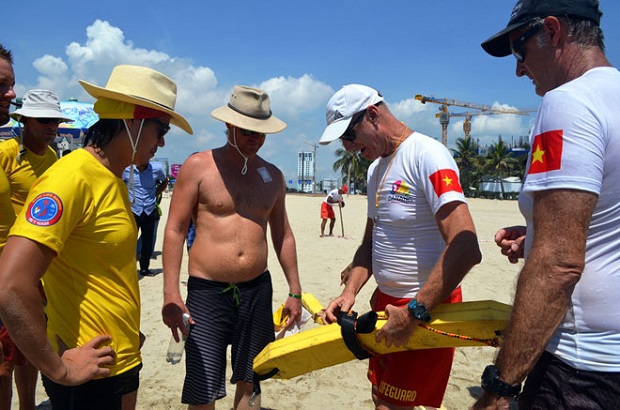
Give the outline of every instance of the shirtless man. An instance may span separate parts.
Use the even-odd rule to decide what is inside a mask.
[[[287,125],[271,114],[269,98],[265,91],[243,86],[235,86],[228,104],[214,110],[210,115],[226,123],[227,144],[222,147],[192,155],[185,161],[177,177],[166,226],[163,246],[164,290],[163,320],[171,329],[174,337],[178,339],[177,328],[188,334],[182,322],[182,313],[190,313],[191,330],[186,341],[186,375],[182,397],[189,409],[214,409],[216,400],[225,397],[226,348],[232,343],[232,383],[237,384],[234,409],[249,408],[248,402],[253,390],[253,358],[274,338],[271,277],[267,269],[268,249],[266,234],[269,225],[274,248],[289,286],[289,296],[286,301],[284,313],[289,317],[287,327],[291,327],[301,314],[301,287],[298,274],[295,239],[289,224],[285,207],[285,181],[280,170],[257,155],[268,133],[280,133]],[[180,268],[186,232],[192,217],[196,228],[195,240],[189,254],[187,305],[182,300],[179,287]]]

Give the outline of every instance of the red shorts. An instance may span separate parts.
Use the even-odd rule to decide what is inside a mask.
[[[329,205],[325,202],[322,202],[321,209],[321,219],[335,219],[335,215],[334,212],[333,207]]]
[[[23,354],[12,341],[4,325],[0,325],[0,342],[2,346],[2,361],[6,361],[15,365],[24,365],[26,362],[25,356]]]
[[[376,390],[377,396],[382,400],[400,406],[411,406],[424,405],[440,408],[450,375],[454,352],[454,348],[440,348],[398,352],[369,358],[368,378]],[[383,311],[386,305],[403,306],[407,305],[411,299],[394,298],[377,291],[372,309],[376,311]],[[460,287],[453,291],[450,297],[443,303],[455,303],[463,301]]]

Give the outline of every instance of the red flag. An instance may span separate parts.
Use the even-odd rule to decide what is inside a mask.
[[[431,182],[438,197],[442,195],[447,192],[454,191],[462,193],[463,192],[459,182],[458,177],[455,170],[451,169],[441,169],[429,176]]]
[[[528,171],[528,174],[542,173],[554,170],[557,170],[561,168],[561,163],[563,147],[563,130],[551,130],[535,136],[532,146],[530,167]]]

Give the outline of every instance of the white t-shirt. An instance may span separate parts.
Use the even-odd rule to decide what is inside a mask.
[[[368,217],[374,220],[372,258],[373,274],[381,291],[391,296],[399,298],[414,297],[427,279],[445,247],[445,243],[438,228],[435,215],[442,206],[453,201],[466,202],[458,178],[459,172],[455,162],[446,147],[427,136],[414,132],[401,145],[393,155],[375,160],[369,168],[367,185],[368,199]],[[379,191],[378,209],[375,205],[377,191]],[[389,166],[389,173],[383,179]]]
[[[339,193],[339,189],[334,189],[329,192],[324,201],[324,202],[333,207],[338,201],[343,201],[343,197]],[[330,199],[330,197],[333,202],[329,202],[328,199]]]
[[[528,170],[522,193],[519,197],[519,204],[528,226],[525,248],[526,256],[529,252],[533,235],[533,192],[554,189],[576,189],[596,193],[599,197],[593,213],[586,245],[585,266],[581,279],[576,285],[566,317],[555,333],[547,348],[549,352],[581,370],[609,372],[620,372],[620,307],[618,303],[620,296],[620,73],[615,68],[603,67],[590,70],[580,77],[549,92],[543,98],[531,136],[532,153],[528,161]],[[558,234],[562,234],[562,227],[558,225]]]

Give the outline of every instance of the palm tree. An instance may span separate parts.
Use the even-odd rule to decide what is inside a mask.
[[[343,148],[339,148],[335,151],[335,155],[339,158],[333,163],[333,170],[337,172],[339,171],[343,180],[347,180],[349,187],[353,182],[356,188],[359,188],[362,192],[366,192],[366,176],[368,168],[371,162],[364,157],[361,156],[358,151],[352,152],[348,151]]]
[[[485,160],[484,170],[488,172],[499,179],[501,192],[501,196],[503,199],[505,195],[503,182],[503,178],[509,176],[513,169],[517,166],[518,162],[513,156],[513,154],[508,150],[510,149],[504,142],[500,136],[497,143],[490,146],[487,156]]]
[[[456,149],[451,149],[455,160],[459,168],[460,174],[460,182],[466,196],[470,197],[473,193],[472,187],[477,187],[481,178],[480,171],[480,161],[477,153],[478,149],[477,143],[471,138],[458,138],[456,141]]]

